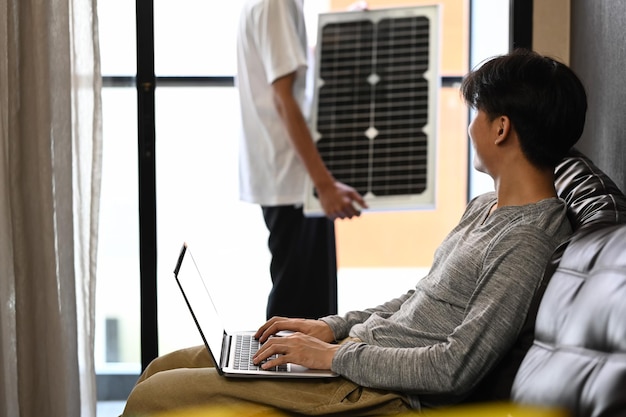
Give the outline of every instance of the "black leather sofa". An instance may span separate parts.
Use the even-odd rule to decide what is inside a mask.
[[[626,198],[611,179],[580,152],[573,150],[555,170],[557,192],[568,203],[568,215],[575,232],[570,239],[558,248],[546,269],[541,289],[536,296],[525,326],[515,347],[483,381],[470,398],[470,402],[480,402],[511,399],[514,403],[564,408],[573,417],[626,416]]]

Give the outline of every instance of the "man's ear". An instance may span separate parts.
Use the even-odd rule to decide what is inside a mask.
[[[501,115],[494,120],[494,128],[495,126],[497,136],[496,137],[495,144],[500,144],[504,142],[508,137],[511,132],[512,128],[511,122],[508,116],[504,115]]]

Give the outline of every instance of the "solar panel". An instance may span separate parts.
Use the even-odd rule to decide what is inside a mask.
[[[437,95],[439,84],[438,51],[438,6],[415,7],[321,14],[319,18],[311,127],[318,150],[328,168],[337,180],[352,186],[365,197],[371,210],[414,209],[435,207],[435,156]],[[323,214],[312,184],[308,186],[304,209],[308,216]]]

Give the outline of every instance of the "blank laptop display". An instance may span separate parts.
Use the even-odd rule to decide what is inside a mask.
[[[264,370],[252,363],[251,358],[259,347],[258,340],[254,339],[254,331],[239,332],[231,334],[226,332],[207,286],[195,262],[186,242],[182,247],[174,271],[174,275],[181,292],[202,339],[212,358],[220,375],[232,377],[271,377],[294,378],[313,378],[334,377],[338,375],[331,371],[310,369],[296,364],[288,364],[268,370]]]

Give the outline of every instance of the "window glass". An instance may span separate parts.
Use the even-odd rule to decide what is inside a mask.
[[[254,328],[265,316],[265,304],[270,285],[269,270],[269,252],[267,248],[267,234],[259,206],[239,201],[237,179],[237,157],[239,114],[236,90],[232,88],[214,87],[169,87],[156,89],[157,226],[158,234],[158,295],[160,352],[202,343],[172,274],[183,242],[187,242],[208,287],[215,292],[214,300],[223,313],[224,324],[230,328]],[[233,303],[237,297],[246,307]]]
[[[139,237],[138,206],[137,117],[136,90],[132,88],[104,88],[103,93],[103,136],[102,181],[99,220],[96,301],[96,326],[95,361],[97,373],[138,373],[140,368],[139,313]]]
[[[471,60],[470,65],[473,68],[481,64],[484,60],[494,56],[507,53],[509,49],[509,37],[502,34],[509,34],[509,14],[510,6],[509,2],[498,2],[491,0],[472,0],[472,14],[473,18],[471,34]],[[470,169],[470,174],[469,187],[470,199],[485,192],[494,190],[493,181],[491,177],[474,169]],[[474,150],[470,147],[471,157],[473,160],[474,154]],[[472,111],[471,118],[476,114]]]
[[[126,0],[107,0],[98,2],[98,23],[101,64],[101,73],[106,76],[134,76],[136,72],[136,25],[135,2]]]
[[[226,76],[235,74],[235,32],[238,25],[239,13],[244,0],[213,1],[201,0],[154,0],[155,72],[157,76]]]
[[[136,72],[136,40],[135,2],[123,0],[108,0],[98,2],[98,19],[101,69],[104,79],[102,94],[103,134],[101,195],[99,211],[98,252],[97,256],[94,355],[98,401],[98,416],[119,415],[123,408],[123,403],[106,408],[104,400],[124,401],[141,369],[140,360],[139,241],[137,124],[137,92],[135,88],[126,86],[107,87],[107,77],[134,77]]]

